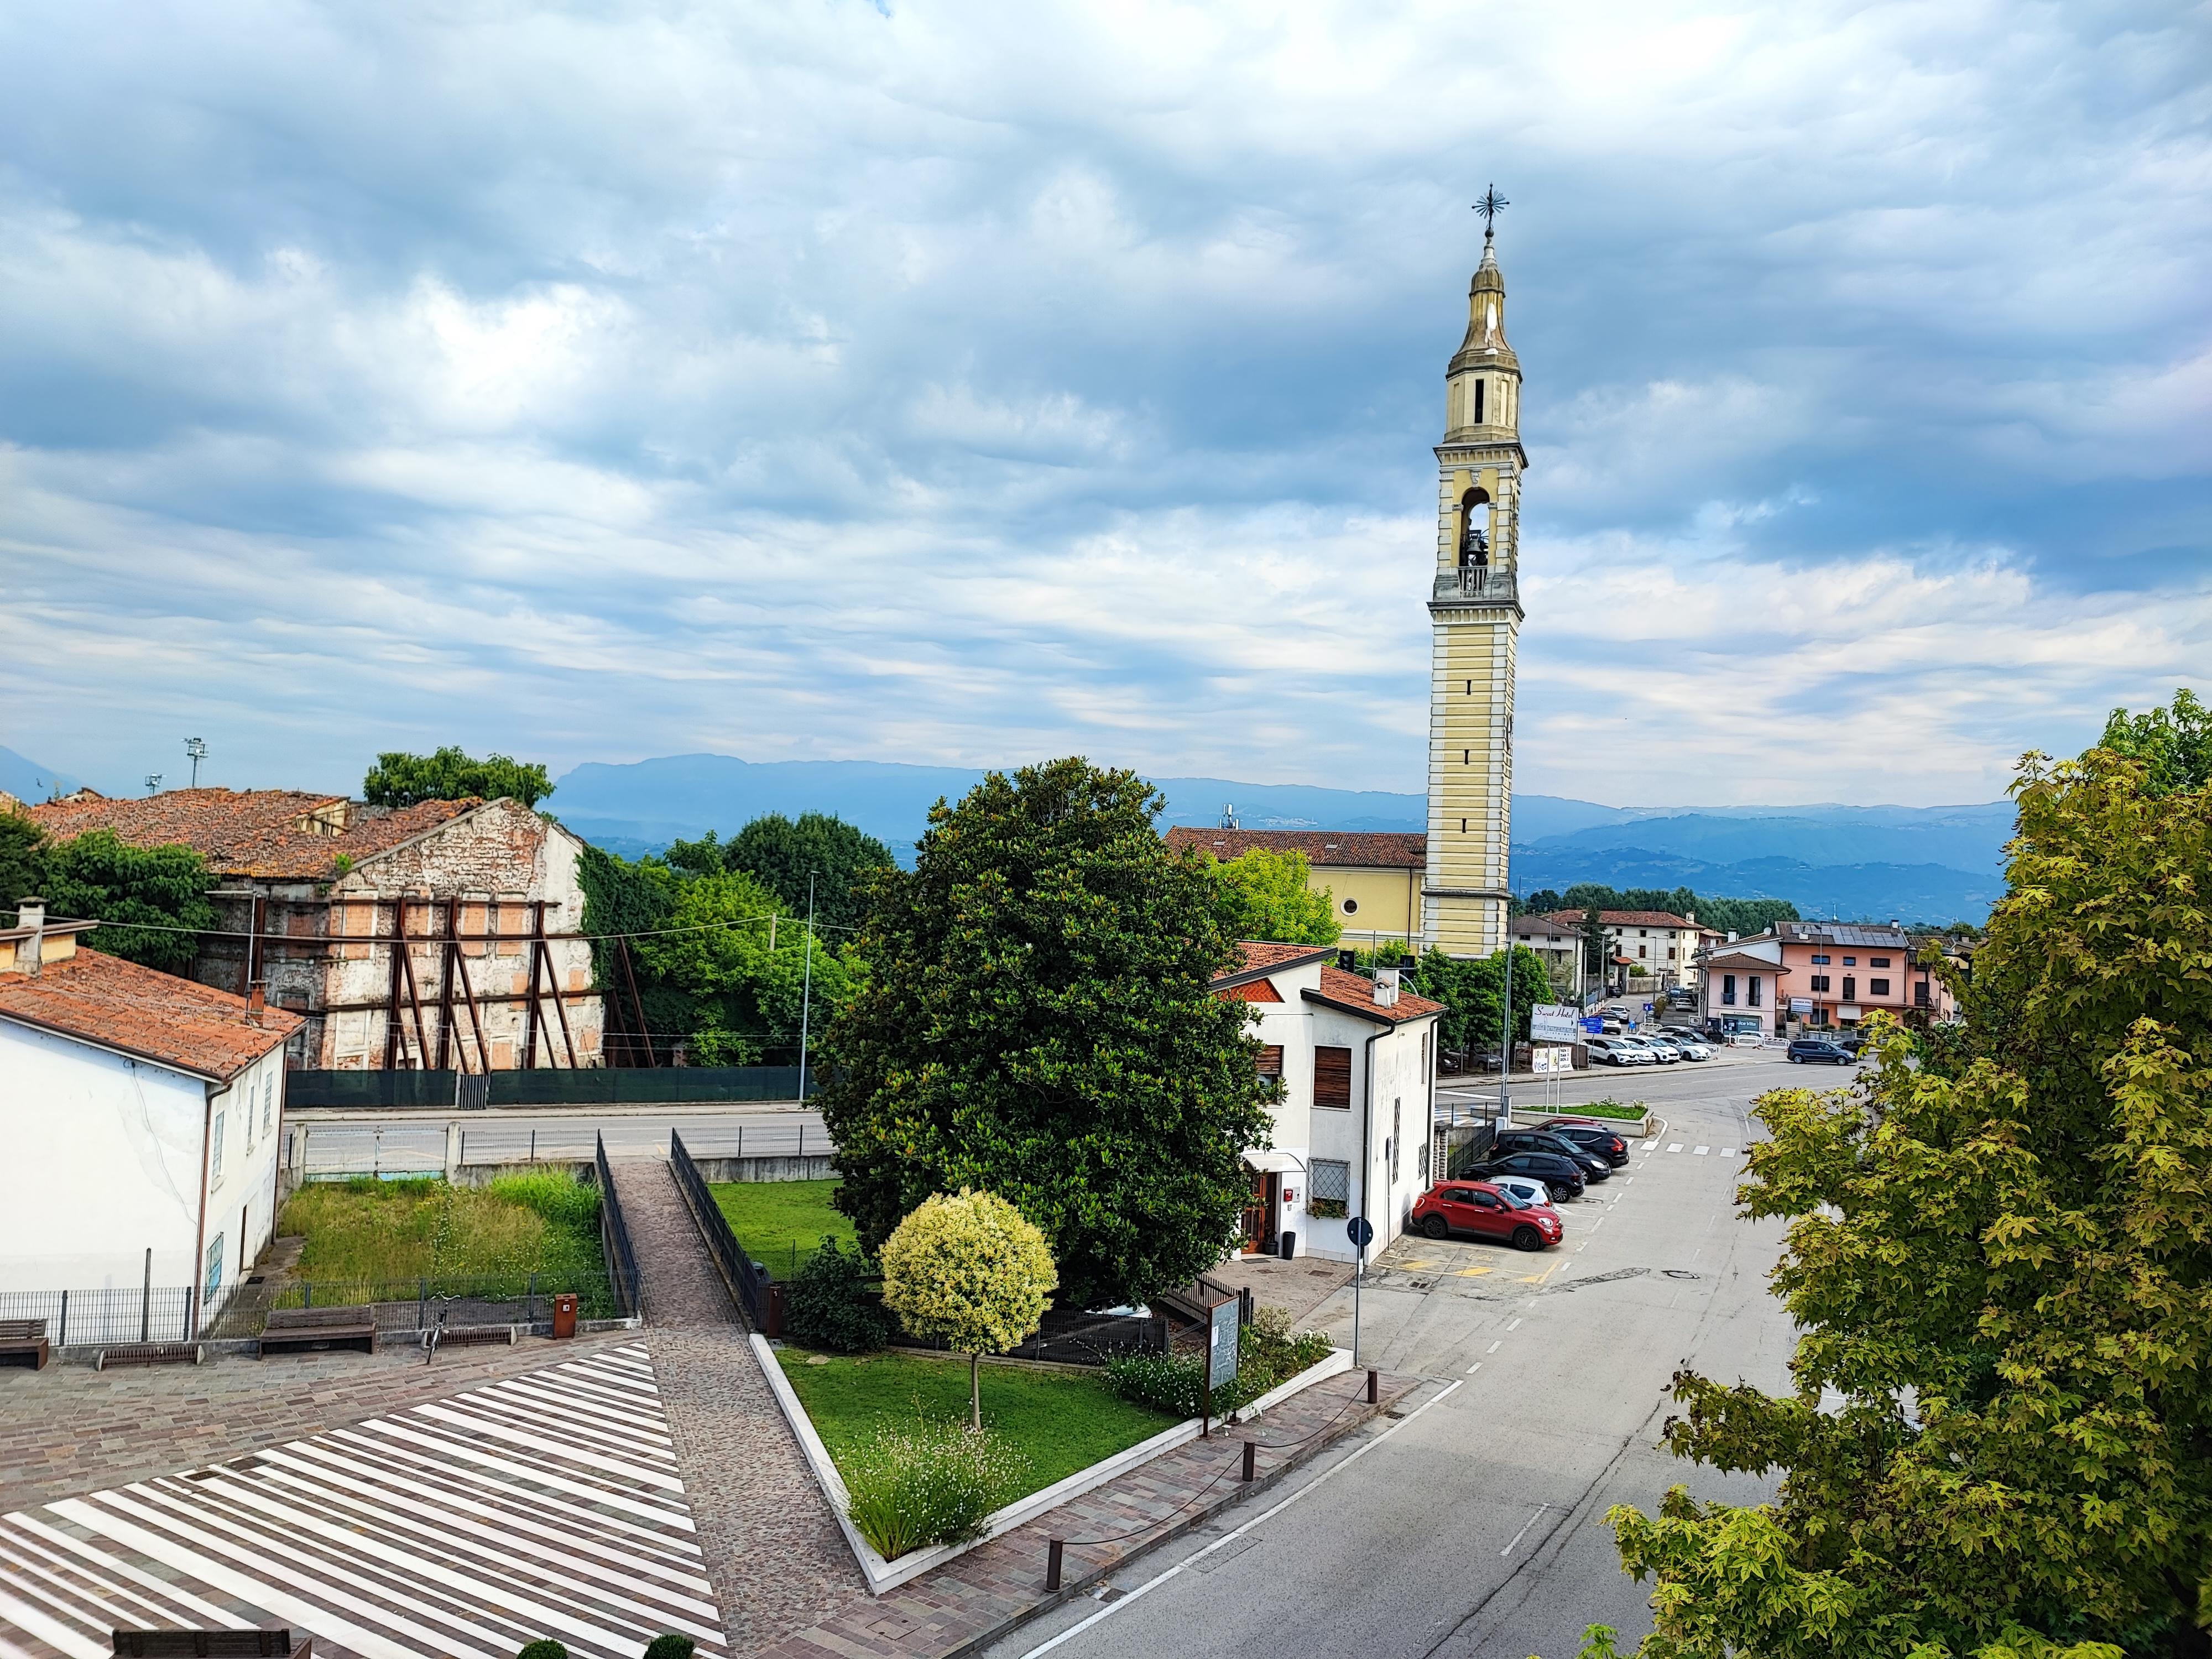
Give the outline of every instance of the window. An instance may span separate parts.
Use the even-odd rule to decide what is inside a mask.
[[[1845,955],[1843,959],[1843,965],[1849,967],[1856,965],[1856,959],[1854,956]]]
[[[1347,915],[1356,914],[1358,908],[1357,900],[1347,897],[1342,902],[1342,911]]]
[[[1886,998],[1891,994],[1891,981],[1887,978],[1870,978],[1869,981],[1869,996],[1875,998]]]
[[[1731,974],[1723,975],[1722,1003],[1725,1006],[1733,1006],[1736,1003],[1737,988],[1736,976]]]
[[[1485,404],[1486,382],[1478,378],[1474,383],[1474,424],[1483,424],[1485,418]]]
[[[219,1234],[210,1245],[206,1253],[204,1302],[211,1302],[222,1285],[224,1255],[224,1237]]]
[[[1925,1008],[1931,1006],[1930,987],[1927,979],[1922,979],[1916,983],[1914,1000],[1916,1006]]]
[[[210,1154],[210,1188],[221,1184],[223,1174],[226,1114],[219,1111],[213,1119]]]
[[[1820,993],[1828,992],[1832,988],[1831,976],[1826,975],[1814,975],[1809,977],[1809,988],[1813,992]]]
[[[1279,1043],[1263,1046],[1258,1063],[1258,1075],[1263,1079],[1280,1079],[1283,1075],[1284,1061],[1284,1047]]]
[[[1352,1050],[1347,1047],[1316,1046],[1315,1050],[1314,1103],[1316,1107],[1349,1110],[1351,1103],[1350,1089]]]
[[[1402,1098],[1393,1098],[1392,1135],[1386,1142],[1385,1155],[1389,1180],[1395,1184],[1399,1174],[1398,1149],[1402,1139]]]
[[[262,1131],[264,1136],[273,1132],[274,1076],[267,1076],[264,1080],[262,1107]]]
[[[1677,959],[1677,948],[1669,946],[1667,951],[1667,959],[1671,962]]]
[[[1811,963],[1817,965],[1828,965],[1831,962],[1831,957],[1827,954],[1818,953],[1811,955],[1810,959]]]
[[[1847,1002],[1856,1000],[1856,976],[1847,975],[1844,976],[1843,998]],[[1847,963],[1851,959],[1846,957]]]
[[[1461,819],[1461,833],[1463,835],[1467,833],[1468,820],[1465,817]]]
[[[1349,1164],[1342,1160],[1314,1159],[1310,1163],[1307,1213],[1317,1218],[1340,1218],[1346,1216],[1349,1196]]]
[[[1471,750],[1463,749],[1462,758],[1462,765],[1471,764]]]
[[[1760,975],[1747,975],[1747,1006],[1756,1007],[1760,1006]]]
[[[1874,957],[1870,956],[1868,960],[1868,965],[1871,968],[1879,968],[1887,969],[1892,966],[1891,959],[1887,957]]]

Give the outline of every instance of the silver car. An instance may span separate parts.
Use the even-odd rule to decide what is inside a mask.
[[[1591,1058],[1614,1066],[1642,1066],[1656,1064],[1656,1056],[1648,1049],[1622,1036],[1591,1036],[1584,1044]]]

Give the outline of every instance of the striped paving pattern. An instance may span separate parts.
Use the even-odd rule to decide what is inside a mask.
[[[317,1653],[374,1659],[507,1659],[532,1639],[551,1638],[593,1659],[635,1659],[657,1633],[689,1634],[709,1659],[727,1652],[645,1346],[631,1344],[209,1468],[0,1516],[0,1659],[107,1659],[112,1629],[283,1626],[314,1637]]]

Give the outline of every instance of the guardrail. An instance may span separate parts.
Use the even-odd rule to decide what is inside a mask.
[[[708,1249],[727,1283],[738,1299],[753,1329],[769,1336],[781,1335],[781,1312],[769,1270],[753,1258],[738,1239],[710,1192],[679,1132],[672,1130],[670,1159],[679,1188]]]
[[[595,1144],[596,1174],[601,1194],[602,1237],[615,1294],[626,1316],[641,1318],[644,1315],[644,1288],[602,1139]]]

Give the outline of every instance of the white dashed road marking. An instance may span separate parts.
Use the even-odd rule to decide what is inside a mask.
[[[1682,1143],[1675,1143],[1668,1146],[1667,1150],[1670,1154],[1681,1152],[1684,1149]]]
[[[1711,1149],[1706,1146],[1698,1146],[1693,1150],[1693,1155],[1701,1156],[1708,1155]]]

